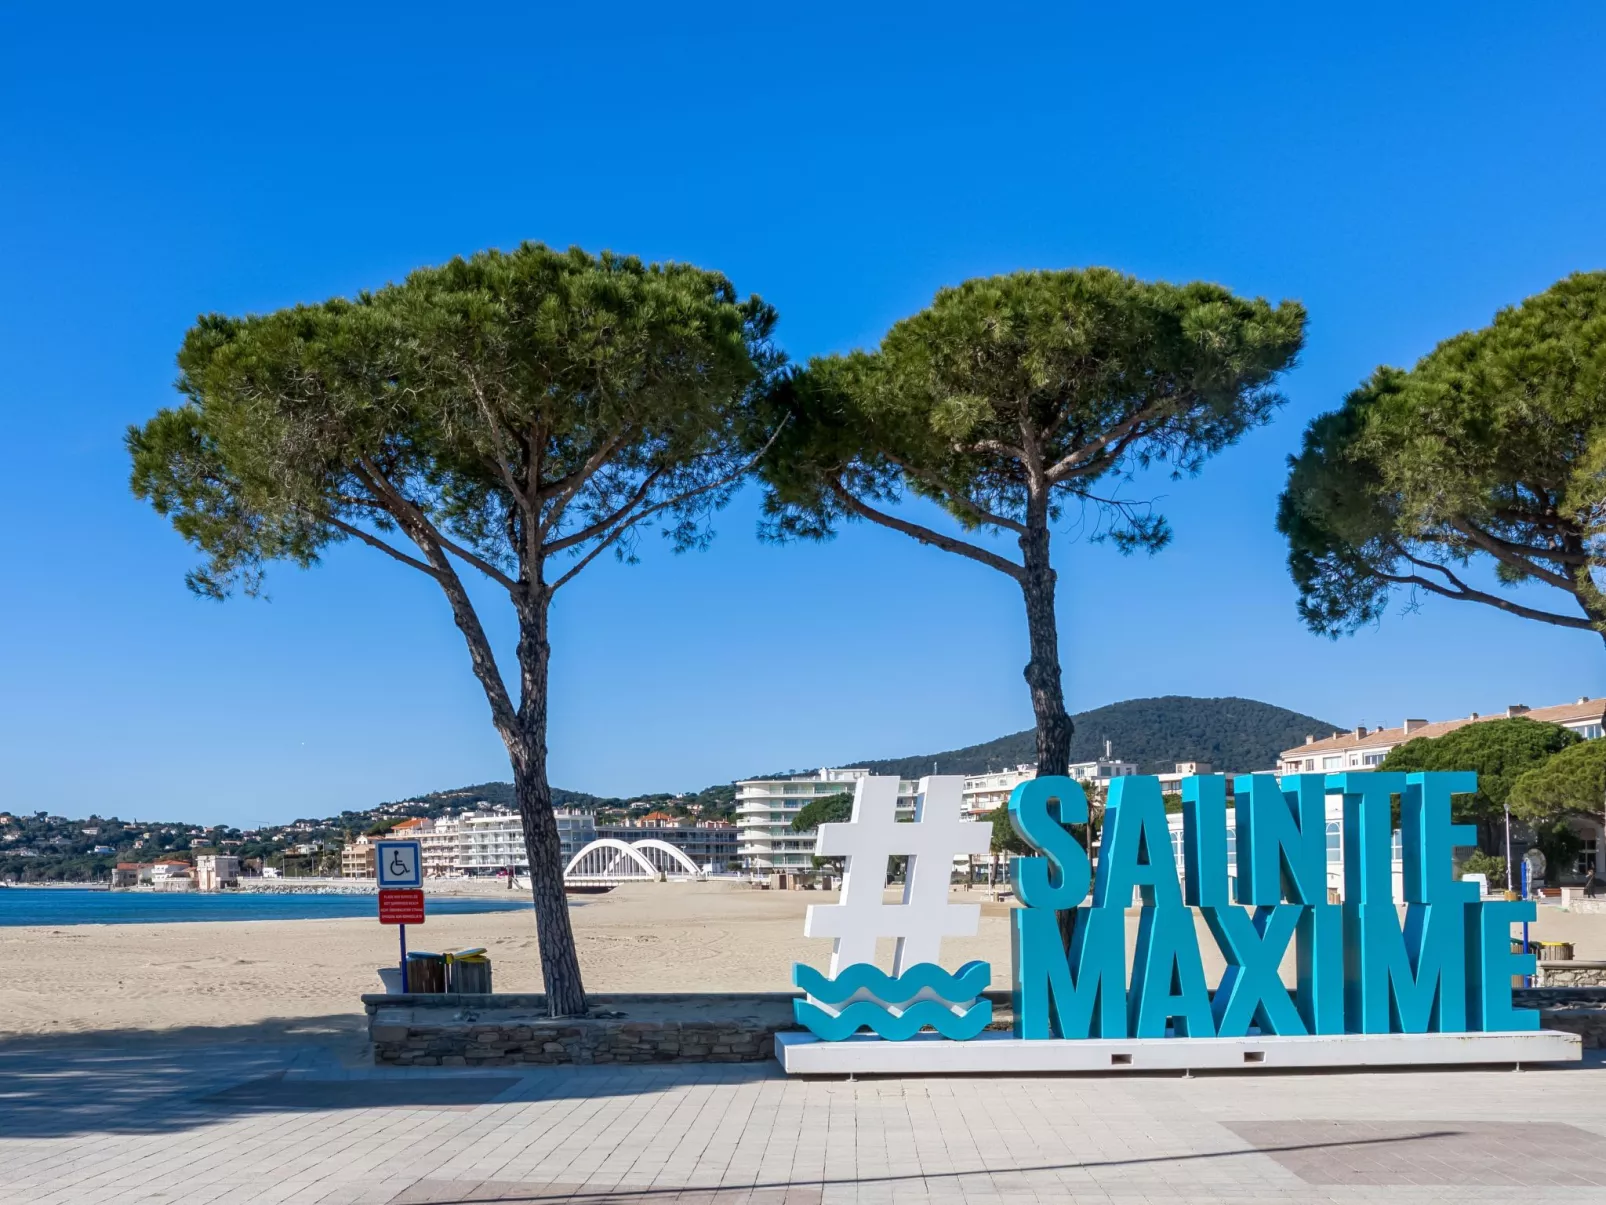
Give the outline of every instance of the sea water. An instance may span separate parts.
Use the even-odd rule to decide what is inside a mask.
[[[0,887],[0,926],[20,926],[310,919],[352,917],[376,918],[378,902],[375,894],[334,894],[251,892],[195,893],[48,888]],[[530,899],[522,893],[509,893],[510,898],[427,895],[427,911],[434,915],[497,912],[533,908]]]

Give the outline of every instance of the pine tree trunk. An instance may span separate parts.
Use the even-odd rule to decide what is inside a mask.
[[[1056,577],[1049,558],[1049,536],[1044,515],[1042,527],[1032,526],[1020,539],[1024,568],[1021,584],[1026,610],[1030,658],[1023,672],[1031,694],[1036,728],[1037,774],[1043,776],[1067,774],[1074,726],[1065,708],[1058,648],[1055,596]]]
[[[1021,582],[1026,609],[1030,658],[1023,672],[1031,694],[1035,720],[1038,777],[1067,775],[1074,726],[1065,708],[1058,648],[1055,596],[1056,577],[1050,561],[1050,544],[1046,506],[1028,505],[1028,530],[1020,538],[1024,571]],[[1056,914],[1062,945],[1069,949],[1075,910],[1062,910]],[[1090,830],[1084,825],[1084,841],[1091,853]]]
[[[547,631],[550,594],[542,591],[526,606],[520,608],[519,664],[521,675],[521,695],[519,703],[520,755],[513,760],[514,784],[528,862],[548,1016],[558,1017],[584,1014],[586,1002],[568,905],[564,890],[562,849],[547,776],[547,713],[550,648]]]

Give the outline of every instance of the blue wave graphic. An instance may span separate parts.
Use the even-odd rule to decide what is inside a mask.
[[[848,1005],[835,1016],[804,1000],[793,1002],[796,1021],[824,1041],[842,1041],[851,1037],[861,1028],[868,1028],[883,1039],[898,1041],[908,1040],[927,1027],[935,1029],[939,1035],[950,1040],[961,1041],[973,1039],[981,1033],[992,1020],[992,1003],[984,999],[977,1001],[962,1014],[955,1014],[948,1006],[936,1001],[926,1000],[918,1002],[896,1015],[875,1002],[861,1001]]]
[[[957,1004],[973,1001],[990,983],[990,965],[982,960],[966,963],[957,973],[951,973],[932,963],[916,964],[895,978],[870,963],[853,964],[843,969],[835,979],[830,979],[813,967],[802,963],[794,964],[794,984],[815,1000],[837,1006],[865,988],[880,1001],[894,1004],[910,1000],[927,988],[942,1001]],[[873,1006],[873,1001],[859,1001]]]

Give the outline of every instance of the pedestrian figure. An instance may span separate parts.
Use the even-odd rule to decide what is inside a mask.
[[[1592,864],[1588,869],[1582,892],[1586,898],[1595,898],[1598,894],[1600,889],[1597,880],[1596,869]]]

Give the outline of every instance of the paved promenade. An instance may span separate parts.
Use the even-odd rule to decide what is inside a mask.
[[[377,1071],[363,1066],[348,1018],[331,1019],[326,1032],[268,1039],[253,1031],[192,1033],[173,1043],[150,1035],[0,1039],[0,1203],[275,1202],[385,1205],[569,1201],[591,1205],[828,1205],[851,1202],[1606,1201],[1606,1067],[1597,1055],[1577,1069],[1250,1076],[787,1081],[772,1065],[568,1069],[534,1074]]]

